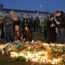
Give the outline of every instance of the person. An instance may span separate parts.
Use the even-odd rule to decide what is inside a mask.
[[[4,28],[2,20],[2,16],[0,16],[0,38],[3,39],[4,39]]]
[[[36,32],[40,30],[40,21],[39,17],[36,17],[35,21],[34,19],[34,31],[36,31]]]
[[[17,17],[13,18],[13,30],[14,30],[16,25],[18,25],[20,28],[21,20],[18,18],[20,17]]]
[[[49,16],[47,16],[47,18],[43,21],[44,27],[43,25],[44,29],[44,41],[47,42],[48,42],[48,37],[47,39],[48,33],[48,28]]]
[[[21,22],[20,18],[16,16],[17,17],[14,17],[12,18],[13,22],[13,40],[15,41],[16,40],[20,40],[20,38],[18,37],[21,37],[17,35],[19,34],[20,36],[21,26]]]
[[[13,37],[12,32],[13,32],[12,25],[12,20],[10,16],[9,17],[8,13],[4,16],[3,20],[4,28],[4,38],[6,42],[12,42],[13,40],[12,35]]]
[[[26,19],[24,24],[22,33],[23,35],[23,39],[25,39],[25,41],[32,41],[32,32],[31,27],[30,27],[28,22],[27,19]]]
[[[57,31],[58,29],[57,34],[57,38],[58,42],[63,43],[65,42],[65,16],[63,11],[56,11],[55,16],[56,19],[55,19],[57,26]]]
[[[25,17],[22,21],[21,26],[23,32],[23,28],[24,28],[26,23],[29,24],[27,17],[26,19]]]
[[[17,25],[15,25],[15,28],[13,33],[14,37],[14,40],[20,40],[21,35],[20,31],[20,27]]]
[[[54,16],[52,15],[48,17],[45,24],[46,27],[44,31],[45,35],[46,42],[51,43],[49,42],[54,42],[52,43],[56,42],[56,31],[55,27],[56,29],[56,24],[54,18]]]
[[[34,29],[33,24],[34,20],[33,22],[33,17],[32,16],[28,16],[28,22],[33,32]]]

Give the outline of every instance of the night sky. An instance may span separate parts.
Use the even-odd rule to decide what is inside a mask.
[[[4,5],[4,8],[19,9],[22,10],[33,10],[44,11],[55,12],[57,10],[61,10],[65,12],[65,0],[0,0],[0,3]]]

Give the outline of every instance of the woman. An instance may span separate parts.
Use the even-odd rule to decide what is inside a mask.
[[[25,23],[24,24],[23,29],[22,33],[23,31],[23,37],[25,40],[26,41],[32,41],[32,31],[31,26],[30,28],[28,21],[27,23],[27,19]]]
[[[46,25],[46,41],[49,42],[54,42],[52,43],[56,42],[56,25],[53,15],[51,15],[48,19]]]
[[[21,33],[20,32],[20,27],[17,25],[15,25],[14,34],[14,40],[20,40]]]

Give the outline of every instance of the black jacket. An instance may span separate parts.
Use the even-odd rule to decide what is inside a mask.
[[[60,23],[58,26],[57,24],[58,28],[65,28],[65,15],[61,15],[63,16],[56,17],[57,21],[61,22]]]

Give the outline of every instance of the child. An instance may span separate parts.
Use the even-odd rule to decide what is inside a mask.
[[[14,40],[20,40],[20,27],[17,25],[15,25],[14,34]]]

